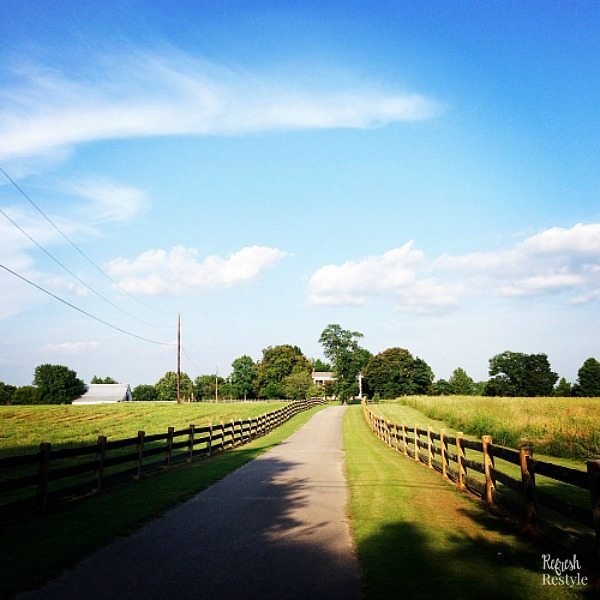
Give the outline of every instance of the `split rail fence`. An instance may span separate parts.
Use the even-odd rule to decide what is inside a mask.
[[[540,521],[540,508],[548,509],[558,516],[557,522],[565,518],[583,527],[584,534],[595,535],[595,558],[600,568],[600,460],[587,460],[587,472],[536,459],[532,444],[523,444],[517,449],[494,445],[490,435],[481,436],[481,441],[465,439],[460,431],[450,436],[443,430],[438,433],[429,428],[423,429],[416,425],[394,423],[376,414],[363,401],[363,409],[366,420],[374,433],[385,443],[405,456],[440,472],[444,478],[455,484],[458,489],[476,494],[490,506],[500,504],[520,518],[522,531],[535,532]],[[589,492],[590,506],[586,508],[550,494],[536,486],[536,474],[550,479]],[[515,465],[520,471],[520,480],[508,475],[496,461],[502,461]],[[566,541],[570,536],[564,534],[560,524],[550,523],[544,514],[545,524]],[[505,489],[511,490],[513,494],[499,494]],[[471,472],[479,473],[479,477],[472,477]],[[520,499],[517,505],[514,499]]]
[[[311,400],[294,401],[279,409],[254,418],[200,426],[192,424],[183,429],[168,428],[167,432],[147,435],[144,431],[138,431],[137,436],[125,439],[110,440],[105,436],[99,436],[96,443],[80,447],[52,449],[50,443],[40,443],[38,453],[0,458],[0,517],[8,518],[46,509],[51,506],[96,494],[108,487],[129,480],[138,480],[150,473],[166,469],[178,463],[188,463],[198,457],[208,457],[246,443],[275,429],[297,414],[319,404],[325,404],[324,400],[316,398]]]

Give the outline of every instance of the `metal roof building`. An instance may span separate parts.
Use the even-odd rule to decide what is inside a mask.
[[[129,384],[91,384],[87,386],[87,391],[79,398],[72,402],[73,405],[78,405],[99,404],[125,402],[132,401],[132,393]]]

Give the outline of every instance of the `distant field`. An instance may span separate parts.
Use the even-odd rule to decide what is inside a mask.
[[[526,440],[534,444],[536,452],[561,457],[581,460],[600,458],[600,398],[512,398],[455,396],[443,397],[416,396],[397,399],[397,403],[417,410],[435,420],[443,421],[455,429],[478,437],[485,434],[492,435],[496,444],[514,447],[521,441]]]
[[[100,434],[112,439],[125,438],[135,436],[138,430],[143,430],[148,434],[165,432],[170,425],[176,428],[186,427],[190,424],[201,425],[217,422],[254,417],[271,411],[283,406],[284,402],[224,403],[194,403],[186,404],[144,402],[87,406],[0,406],[0,457],[11,455],[35,452],[41,442],[50,442],[53,446],[62,447],[86,444],[95,441]]]

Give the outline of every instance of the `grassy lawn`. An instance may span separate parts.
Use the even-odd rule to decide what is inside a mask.
[[[2,526],[0,532],[2,539],[0,554],[3,576],[0,580],[0,597],[5,597],[16,591],[42,582],[71,564],[86,554],[118,537],[131,533],[147,520],[158,516],[174,505],[193,496],[265,451],[278,444],[307,422],[313,414],[324,407],[319,406],[298,415],[270,434],[222,454],[187,465],[183,465],[139,481],[117,487],[100,495],[74,504],[67,509],[36,517],[26,522]],[[271,410],[271,406],[261,403],[257,414]],[[230,410],[247,407],[241,405],[220,405]],[[188,422],[191,412],[184,415],[184,423]],[[205,408],[214,410],[221,407],[212,405]]]
[[[433,597],[476,599],[486,597],[502,600],[578,598],[592,597],[592,589],[543,586],[542,556],[543,551],[556,552],[528,544],[520,539],[500,520],[489,514],[480,503],[458,492],[436,473],[407,459],[383,444],[369,429],[358,406],[350,406],[346,412],[344,426],[346,464],[350,494],[350,512],[357,553],[364,577],[367,599],[402,597],[414,599],[429,599]]]
[[[166,432],[168,427],[183,428],[192,423],[201,426],[209,423],[254,417],[278,409],[286,403],[281,402],[217,403],[191,403],[185,404],[150,402],[126,403],[86,406],[0,406],[0,457],[36,452],[40,442],[49,442],[55,447],[79,446],[95,442],[99,435],[106,435],[110,440],[134,437],[140,429],[149,434]]]
[[[422,413],[413,406],[413,400],[417,400],[416,406],[427,406],[426,402],[422,403],[420,398],[404,398],[392,401],[387,401],[369,406],[374,412],[396,423],[405,423],[412,427],[415,423],[424,428],[431,426],[432,430],[438,432],[444,430],[450,435],[455,434],[457,429],[450,424]],[[587,509],[590,505],[589,493],[579,488],[539,475],[536,478],[536,486],[540,489],[563,500]],[[534,456],[539,459],[586,472],[586,463],[581,459],[567,458],[547,455],[536,451]],[[517,480],[521,478],[520,467],[502,460],[496,460],[496,468]],[[565,520],[560,520],[563,528],[581,532],[581,527]],[[467,456],[472,459],[481,462],[481,453],[466,450]],[[479,481],[484,481],[483,475],[471,469],[470,476]],[[465,434],[465,439],[480,440],[479,436]],[[493,436],[494,442],[501,445],[503,440]],[[486,398],[479,401],[495,400]],[[458,400],[453,403],[458,407]],[[505,489],[506,493],[513,494]],[[511,422],[507,417],[507,423]]]

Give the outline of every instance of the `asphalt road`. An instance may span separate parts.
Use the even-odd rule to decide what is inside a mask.
[[[29,599],[145,599],[185,598],[248,599],[362,599],[358,566],[353,549],[346,512],[348,497],[343,467],[342,434],[343,407],[329,407],[319,412],[302,428],[281,444],[127,538],[116,542],[92,554],[43,588],[18,596]]]

